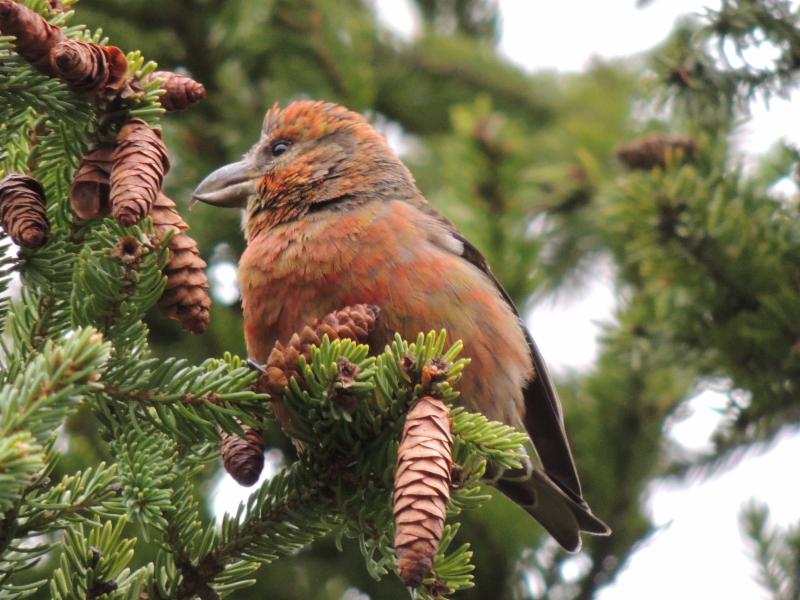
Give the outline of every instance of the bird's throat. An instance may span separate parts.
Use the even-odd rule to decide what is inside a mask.
[[[368,202],[369,198],[347,193],[311,201],[301,201],[277,204],[264,203],[249,212],[245,227],[247,239],[251,239],[261,231],[267,231],[278,226],[301,220],[307,216],[321,214],[329,211],[334,212],[341,212],[354,209]]]

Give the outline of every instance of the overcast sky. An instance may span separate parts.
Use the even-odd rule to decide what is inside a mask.
[[[774,522],[785,524],[796,522],[800,503],[800,486],[787,484],[786,471],[796,472],[795,463],[800,453],[800,436],[783,436],[771,451],[745,460],[734,469],[701,483],[655,484],[649,492],[649,508],[655,523],[662,529],[635,554],[616,582],[599,593],[599,600],[699,598],[755,599],[769,597],[754,581],[754,564],[750,559],[738,522],[740,507],[751,497],[769,503]],[[635,0],[532,2],[509,0],[500,2],[504,18],[501,48],[509,58],[528,69],[550,68],[565,71],[580,71],[594,56],[615,57],[640,52],[664,39],[678,16],[720,3],[691,0],[656,0],[644,9],[636,9]],[[596,355],[597,322],[609,318],[616,298],[608,278],[600,278],[579,298],[562,298],[535,308],[529,320],[545,356],[557,369],[568,367],[586,368]],[[790,101],[772,101],[767,109],[763,104],[753,105],[753,119],[738,131],[736,140],[742,153],[756,155],[765,152],[781,138],[800,142],[800,120]],[[700,449],[708,446],[708,438],[719,418],[717,409],[725,405],[723,395],[706,392],[691,401],[689,417],[671,429],[674,438],[688,447]]]

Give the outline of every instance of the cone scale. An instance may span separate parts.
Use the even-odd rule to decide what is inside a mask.
[[[407,586],[416,587],[431,574],[436,553],[441,542],[450,494],[453,437],[450,428],[448,407],[440,400],[432,396],[424,396],[408,411],[398,452],[398,458],[394,486],[395,547],[398,563],[398,575]]]

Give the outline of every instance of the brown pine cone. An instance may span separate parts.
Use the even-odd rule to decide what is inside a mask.
[[[373,329],[380,311],[376,305],[356,304],[330,313],[321,319],[316,320],[312,325],[306,327],[299,333],[295,333],[286,345],[278,341],[269,355],[266,366],[266,373],[259,384],[274,397],[279,397],[293,376],[300,381],[300,374],[298,366],[298,360],[301,354],[310,360],[311,345],[320,346],[323,336],[327,334],[331,341],[338,339],[351,339],[361,343],[366,342],[369,334]]]
[[[162,185],[164,176],[169,168],[167,151],[160,134],[141,119],[131,119],[119,131],[112,158],[113,162],[111,176],[111,207],[114,217],[122,226],[130,226],[138,223],[148,215]]]
[[[203,333],[209,325],[211,301],[208,282],[205,272],[206,263],[200,256],[196,241],[183,232],[189,228],[177,211],[174,202],[162,193],[159,193],[153,208],[151,216],[160,239],[164,239],[169,231],[175,231],[168,244],[170,255],[164,273],[167,277],[167,286],[158,304],[161,311],[166,317],[179,321],[183,329],[195,333]]]
[[[159,192],[150,214],[160,240],[163,240],[170,232],[174,232],[178,233],[189,230],[189,226],[180,215],[174,202],[162,192]]]
[[[4,229],[16,244],[28,248],[34,249],[42,246],[49,240],[50,226],[47,216],[45,194],[44,190],[40,183],[31,177],[24,175],[13,173],[5,177],[0,183],[0,221]]]
[[[79,92],[93,93],[118,91],[125,85],[127,78],[128,64],[124,53],[118,47],[101,45],[77,40],[65,39],[56,45],[52,53],[52,65],[57,75],[72,89]]]
[[[168,111],[173,111],[185,109],[194,104],[206,98],[206,90],[202,83],[196,81],[186,75],[168,71],[155,71],[149,77],[150,80],[155,79],[159,79],[163,80],[161,87],[166,91],[159,99],[163,108]]]
[[[629,170],[651,170],[659,167],[664,169],[667,165],[668,157],[673,157],[678,163],[690,161],[694,156],[697,150],[697,144],[692,138],[681,134],[652,134],[622,146],[616,152],[618,160]]]
[[[399,448],[394,486],[395,546],[398,562],[398,574],[406,585],[416,587],[431,573],[435,557],[442,537],[450,491],[452,459],[452,437],[447,406],[440,400],[431,396],[423,396],[410,410],[407,415]]]
[[[70,202],[75,213],[82,219],[100,218],[106,216],[110,210],[109,198],[110,192],[110,174],[112,166],[112,156],[114,148],[112,145],[102,145],[93,149],[84,156],[73,179],[70,194]]]
[[[224,468],[240,485],[251,486],[256,483],[263,469],[265,444],[261,432],[246,425],[242,427],[245,435],[241,436],[223,431],[220,432],[220,446]]]
[[[53,76],[54,72],[50,58],[51,51],[64,37],[61,28],[52,25],[36,12],[13,0],[0,0],[0,30],[3,35],[12,35],[16,37],[15,46],[17,53],[31,63],[34,68],[46,75]]]
[[[313,343],[319,344],[323,335],[327,334],[331,340],[338,339],[350,339],[361,343],[365,343],[369,334],[373,329],[380,311],[379,306],[367,304],[357,304],[332,312],[315,322],[312,327],[320,341]]]

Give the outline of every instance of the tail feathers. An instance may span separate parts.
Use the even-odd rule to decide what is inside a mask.
[[[542,525],[562,547],[571,552],[577,552],[581,546],[580,532],[598,535],[608,535],[612,532],[605,523],[593,515],[585,501],[577,501],[563,492],[555,482],[539,469],[535,469],[528,480],[514,480],[500,479],[497,483],[498,489],[524,509]]]

